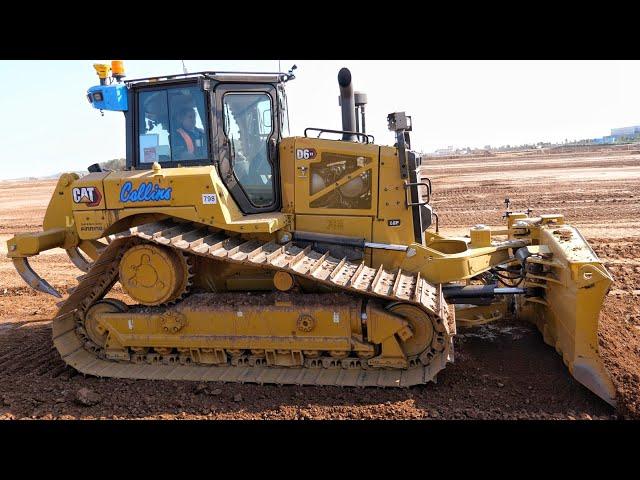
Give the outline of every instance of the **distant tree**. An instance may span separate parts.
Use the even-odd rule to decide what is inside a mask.
[[[124,170],[125,169],[126,161],[124,158],[117,158],[119,159],[114,159],[110,160],[100,163],[100,166],[104,169],[118,171]]]

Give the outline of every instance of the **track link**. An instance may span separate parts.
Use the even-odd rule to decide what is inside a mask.
[[[82,373],[98,376],[129,378],[318,385],[406,387],[434,380],[436,375],[453,357],[452,337],[455,333],[455,321],[443,297],[441,288],[432,285],[415,273],[367,267],[363,262],[357,263],[331,256],[330,252],[318,253],[309,247],[301,248],[290,242],[284,245],[229,235],[222,231],[212,232],[205,226],[192,223],[166,220],[134,227],[117,235],[81,280],[66,301],[59,303],[60,309],[53,321],[53,336],[54,344],[65,362]],[[409,359],[409,368],[403,370],[371,368],[357,361],[317,362],[319,368],[294,368],[237,364],[219,365],[176,364],[173,360],[156,354],[149,357],[148,364],[108,360],[101,356],[100,348],[83,335],[82,319],[88,308],[106,295],[118,278],[118,261],[131,244],[142,240],[168,246],[185,253],[232,263],[283,271],[327,285],[338,291],[395,302],[411,303],[428,313],[434,324],[435,334],[441,337],[441,349],[427,348],[421,355]]]

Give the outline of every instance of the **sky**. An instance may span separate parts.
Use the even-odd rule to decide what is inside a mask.
[[[366,119],[367,133],[374,134],[376,143],[392,145],[396,138],[387,130],[386,115],[395,111],[405,111],[413,119],[412,146],[415,151],[429,152],[450,146],[461,148],[575,140],[609,135],[611,128],[640,124],[640,61],[361,61],[280,60],[281,72],[297,64],[296,79],[287,83],[291,135],[302,135],[306,127],[341,128],[337,74],[341,67],[348,67],[352,73],[354,89],[367,94]],[[2,137],[2,166],[0,179],[46,176],[65,171],[82,171],[91,164],[125,156],[125,117],[120,112],[105,112],[103,116],[87,102],[86,93],[88,88],[99,83],[92,64],[109,63],[110,58],[67,61],[0,61],[0,130]],[[185,60],[187,71],[278,71],[278,60],[206,61]],[[126,78],[137,78],[183,72],[181,60],[131,61],[124,59]]]

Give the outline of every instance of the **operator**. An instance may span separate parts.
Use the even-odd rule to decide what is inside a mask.
[[[186,160],[206,157],[207,152],[206,145],[206,138],[203,130],[196,127],[196,116],[194,108],[190,107],[184,107],[179,112],[177,117],[178,121],[178,127],[173,136],[173,160]]]

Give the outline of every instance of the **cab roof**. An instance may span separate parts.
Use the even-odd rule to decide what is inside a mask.
[[[160,76],[149,77],[145,78],[126,80],[124,82],[128,87],[135,86],[140,86],[157,85],[165,83],[171,83],[191,81],[200,78],[213,80],[219,82],[252,83],[269,83],[271,84],[285,82],[289,80],[290,74],[279,72],[222,72],[204,71],[199,72]]]

